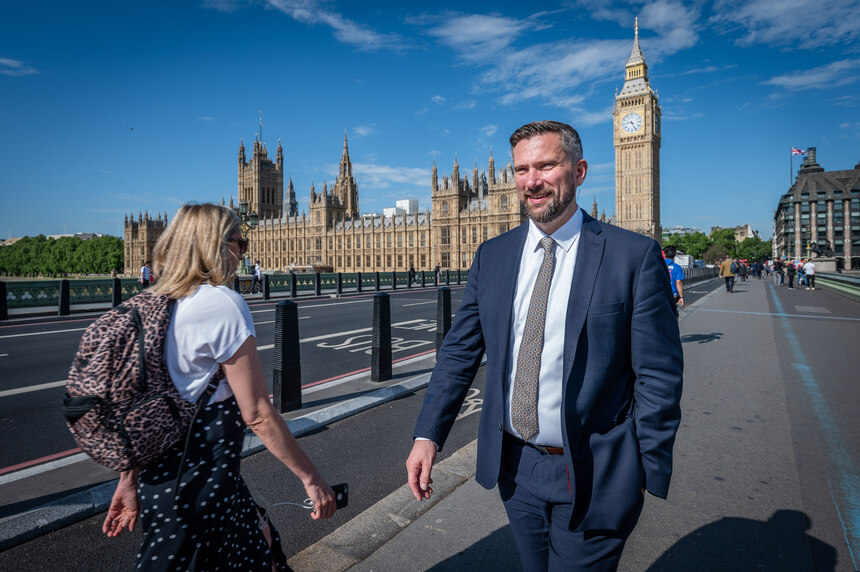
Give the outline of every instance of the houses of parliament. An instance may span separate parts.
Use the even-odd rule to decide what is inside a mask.
[[[520,225],[527,216],[517,197],[511,162],[497,169],[491,152],[486,172],[480,172],[475,164],[470,175],[461,171],[456,157],[450,174],[439,177],[434,159],[431,178],[431,205],[428,211],[386,215],[360,213],[358,185],[353,175],[346,133],[337,175],[333,185],[324,184],[320,191],[311,185],[308,211],[300,214],[292,181],[288,178],[286,201],[284,195],[284,159],[280,141],[273,162],[264,144],[256,138],[248,160],[243,141],[238,150],[238,199],[259,215],[258,227],[248,231],[249,245],[248,256],[268,271],[287,271],[294,269],[345,272],[402,271],[414,266],[415,270],[430,270],[438,264],[444,269],[468,269],[480,243]],[[660,109],[648,79],[647,68],[639,44],[637,23],[633,49],[625,67],[625,81],[620,93],[616,93],[613,115],[616,177],[615,217],[609,222],[660,240],[659,195]],[[156,241],[167,225],[167,215],[138,214],[127,218],[124,225],[125,273],[133,276],[150,257]],[[590,214],[597,219],[596,200]]]

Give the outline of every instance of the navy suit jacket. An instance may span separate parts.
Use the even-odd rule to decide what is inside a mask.
[[[570,525],[575,529],[620,529],[639,505],[642,487],[662,499],[667,496],[672,467],[672,449],[680,418],[683,357],[666,266],[657,241],[593,219],[585,211],[568,305],[564,335],[562,428],[565,454],[574,493],[574,506]],[[494,487],[500,472],[507,392],[506,378],[511,360],[509,342],[519,265],[528,230],[528,222],[481,245],[476,253],[456,318],[440,349],[414,435],[431,439],[442,448],[485,352],[487,356],[486,386],[479,428],[476,480],[487,489]]]

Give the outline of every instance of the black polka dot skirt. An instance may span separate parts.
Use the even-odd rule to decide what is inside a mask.
[[[280,570],[288,570],[277,531],[269,524],[273,540],[273,550],[269,549],[260,525],[257,506],[240,475],[240,455],[243,443],[245,426],[234,398],[207,406],[192,425],[190,441],[176,496],[174,489],[184,447],[184,440],[159,459],[140,470],[138,490],[141,507],[141,522],[144,538],[137,560],[136,569],[150,571],[214,571],[221,570],[270,571],[274,562]]]

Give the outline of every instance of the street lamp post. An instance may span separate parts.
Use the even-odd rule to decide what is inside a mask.
[[[248,202],[245,200],[240,200],[237,213],[240,219],[241,224],[240,228],[243,239],[248,239],[248,232],[258,226],[258,214],[254,211],[248,213]],[[246,253],[241,262],[242,272],[246,274],[250,256]]]

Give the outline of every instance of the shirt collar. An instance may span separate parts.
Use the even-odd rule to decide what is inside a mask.
[[[549,236],[564,250],[568,253],[576,242],[581,230],[583,223],[583,211],[577,208],[573,216],[560,227],[556,232],[551,235],[547,235],[537,227],[533,220],[529,219],[529,229],[526,241],[526,248],[530,251],[537,251],[540,247],[540,242],[543,237]]]

